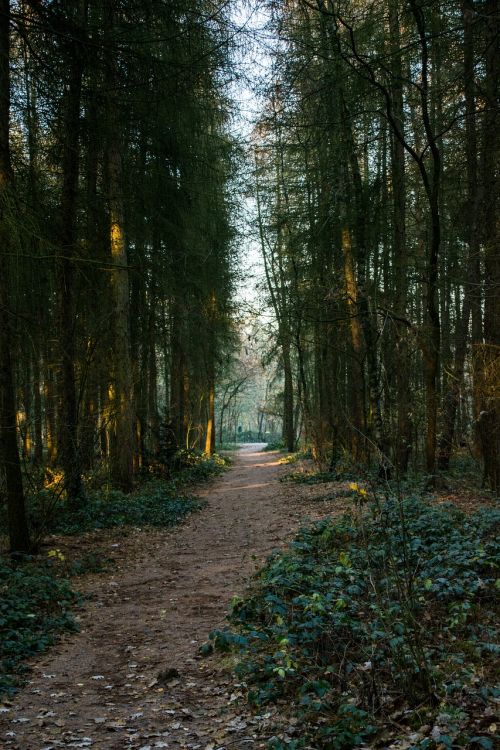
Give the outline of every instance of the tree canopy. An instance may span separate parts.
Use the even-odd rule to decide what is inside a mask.
[[[253,11],[265,20],[264,37],[269,40],[263,72],[247,66],[261,104],[248,143],[239,143],[233,98],[243,78],[235,51],[252,30],[234,22],[237,6],[220,6],[210,0],[176,3],[95,0],[3,2],[0,58],[1,406],[2,459],[13,549],[29,548],[23,496],[26,483],[56,477],[62,494],[76,510],[85,504],[86,474],[101,469],[116,488],[129,492],[142,472],[179,450],[202,450],[212,456],[218,441],[239,433],[237,402],[254,411],[257,437],[261,437],[265,414],[290,452],[300,443],[310,447],[319,465],[332,469],[346,459],[366,468],[376,463],[381,478],[403,477],[409,468],[424,468],[432,484],[459,448],[482,462],[485,483],[497,493],[499,485],[498,118],[498,2],[307,0],[259,3]],[[251,237],[260,245],[265,302],[272,315],[251,365],[244,362],[244,338],[257,322],[251,315],[242,325],[237,303],[239,247]],[[249,211],[252,226],[242,232],[237,214]],[[257,402],[245,395],[259,381]]]

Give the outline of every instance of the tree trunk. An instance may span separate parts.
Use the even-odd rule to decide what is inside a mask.
[[[178,447],[184,447],[185,437],[184,427],[185,423],[185,408],[184,372],[186,367],[186,358],[184,348],[184,339],[183,330],[184,326],[182,306],[179,299],[174,299],[172,303],[171,322],[171,335],[170,342],[171,362],[170,381],[171,385],[170,396],[170,419]]]
[[[55,396],[56,386],[55,369],[50,359],[50,354],[49,347],[46,346],[44,361],[44,408],[47,454],[48,463],[53,466],[57,458],[57,440],[56,438],[57,408]]]
[[[444,471],[448,469],[454,441],[456,418],[463,381],[467,349],[470,318],[474,300],[479,286],[480,235],[477,224],[480,203],[479,198],[477,164],[476,109],[474,75],[474,44],[472,14],[469,0],[462,0],[462,10],[464,29],[464,81],[466,116],[465,126],[466,130],[465,142],[467,178],[466,230],[468,245],[467,278],[465,282],[464,300],[461,315],[457,325],[454,364],[449,380],[448,389],[443,402],[443,422],[438,457],[438,468]],[[473,342],[475,338],[476,331],[473,331]]]
[[[150,433],[149,437],[148,446],[150,452],[155,453],[158,447],[159,427],[159,421],[157,391],[157,379],[158,375],[157,368],[156,337],[156,325],[155,308],[156,304],[155,287],[153,283],[150,292],[150,304],[148,324],[148,329],[149,349],[147,397],[148,407],[148,425]],[[155,272],[153,268],[153,276]]]
[[[84,391],[82,413],[79,420],[79,443],[82,470],[87,471],[93,467],[98,447],[99,401],[99,379],[100,371],[105,368],[103,353],[107,350],[109,331],[102,333],[96,324],[96,313],[104,319],[109,318],[109,303],[106,284],[99,271],[93,279],[93,286],[99,298],[99,310],[95,308],[94,299],[89,296],[85,298],[84,317],[87,329],[91,332],[87,337],[85,367],[82,390]],[[86,127],[85,190],[85,249],[89,257],[106,263],[108,259],[106,244],[103,240],[102,225],[100,218],[102,201],[98,193],[98,187],[100,152],[100,145],[95,135],[97,131],[99,119],[99,106],[95,100],[89,99],[85,114]],[[89,86],[96,87],[98,70],[94,68],[90,73]]]
[[[6,258],[0,258],[0,456],[2,468],[5,476],[10,550],[14,552],[28,553],[30,549],[30,542],[25,507],[22,477],[17,438],[15,395],[12,374],[11,345],[11,336],[7,292],[8,286]],[[0,228],[0,239],[4,251],[7,246],[5,228],[5,187],[3,170],[0,165]],[[3,51],[1,21],[0,22],[0,56]],[[2,3],[0,3],[0,12],[3,16]]]
[[[130,351],[129,312],[129,280],[128,257],[125,234],[124,217],[123,175],[121,147],[121,123],[118,98],[119,82],[117,51],[113,44],[112,35],[115,27],[114,4],[108,0],[107,11],[109,33],[106,66],[106,75],[108,87],[107,148],[106,160],[107,164],[109,213],[109,230],[112,270],[111,281],[113,312],[113,332],[111,374],[111,404],[112,436],[110,461],[111,475],[115,484],[127,493],[133,486],[134,459],[132,366]]]
[[[362,331],[366,353],[367,381],[373,433],[373,439],[378,455],[379,470],[381,478],[389,478],[390,474],[389,442],[383,419],[381,404],[378,368],[377,335],[371,311],[367,283],[368,250],[367,245],[366,210],[361,172],[359,166],[357,151],[343,95],[343,90],[339,82],[339,91],[341,106],[342,141],[349,156],[351,184],[355,207],[355,219],[353,223],[357,250],[356,315],[359,315],[359,324]],[[354,262],[352,261],[353,278],[355,278]],[[342,210],[347,215],[347,205]],[[349,255],[353,256],[351,249]]]
[[[426,293],[425,316],[425,349],[423,353],[426,408],[427,417],[425,446],[426,466],[427,473],[434,476],[436,469],[437,426],[437,416],[439,399],[438,384],[439,367],[441,348],[441,330],[438,299],[438,278],[441,241],[441,225],[440,200],[442,169],[441,156],[429,109],[429,39],[424,8],[414,0],[410,0],[410,6],[419,36],[420,47],[421,81],[419,88],[422,119],[427,141],[427,148],[430,154],[430,172],[426,166],[423,151],[418,157],[417,162],[428,201],[429,215],[429,238],[425,275]]]
[[[81,91],[84,64],[82,42],[76,37],[77,33],[73,29],[67,88],[62,102],[63,114],[61,159],[62,163],[62,189],[58,232],[61,245],[61,257],[58,264],[59,316],[58,327],[59,331],[60,389],[59,429],[58,434],[59,458],[64,474],[64,486],[70,503],[77,504],[82,499],[81,458],[78,443],[78,402],[75,378],[76,345],[75,334],[76,319],[75,302],[75,274],[74,261],[77,235],[76,216],[79,175]],[[78,4],[78,24],[84,24],[84,6],[81,0]],[[82,29],[78,29],[78,34],[82,34]]]
[[[344,277],[348,311],[352,353],[353,353],[350,383],[352,416],[351,437],[352,454],[355,461],[364,461],[364,417],[363,413],[364,393],[364,384],[362,372],[362,361],[363,357],[362,344],[362,331],[358,313],[358,294],[352,249],[351,234],[349,228],[344,224],[341,238],[344,263]]]
[[[500,153],[500,118],[498,105],[500,90],[500,0],[489,0],[485,8],[485,18],[487,50],[486,61],[486,76],[484,85],[485,105],[483,128],[482,160],[483,228],[485,281],[484,324],[484,342],[480,353],[481,409],[478,422],[478,429],[484,465],[484,479],[494,492],[500,492],[500,317],[500,177],[499,173]]]
[[[284,334],[281,338],[282,342],[282,354],[284,374],[284,397],[283,420],[283,435],[288,452],[295,451],[294,409],[293,378],[291,358],[290,345],[287,337]]]
[[[41,375],[38,342],[36,342],[35,349],[33,355],[33,378],[34,400],[33,404],[34,408],[34,460],[36,465],[41,465],[43,461],[43,449],[42,426],[43,417],[42,410],[41,385]]]
[[[113,435],[111,459],[111,472],[114,482],[125,491],[131,491],[133,484],[133,427],[131,361],[130,362],[128,310],[129,299],[128,262],[124,230],[121,156],[115,135],[112,135],[108,150],[111,258],[114,267],[112,273],[112,289],[114,313],[114,328],[112,378],[112,411]]]
[[[405,151],[402,141],[392,131],[392,141],[391,162],[393,210],[393,260],[395,268],[395,308],[397,315],[406,318],[408,289],[408,255],[406,245],[406,184]],[[394,363],[396,372],[397,416],[397,432],[395,444],[395,462],[399,473],[406,473],[412,448],[412,427],[410,413],[410,355],[406,332],[402,326],[396,328],[396,359]],[[404,133],[403,75],[401,57],[400,21],[398,15],[398,0],[389,0],[389,17],[392,78],[392,97],[394,118],[401,133]]]
[[[32,393],[31,389],[32,385],[31,376],[30,357],[28,351],[23,354],[25,359],[24,380],[22,388],[22,395],[24,416],[24,420],[22,434],[22,456],[24,460],[28,462],[32,460],[32,448],[33,444],[32,435]]]
[[[206,434],[205,443],[205,452],[208,456],[212,456],[215,452],[215,376],[214,365],[212,357],[212,352],[209,352],[210,361],[208,369],[208,413]]]
[[[14,221],[11,209],[11,181],[12,177],[10,155],[10,3],[6,0],[0,0],[0,460],[5,477],[10,551],[17,553],[28,553],[31,548],[26,513],[17,435],[15,391],[13,381],[11,328],[9,298],[9,282],[8,273],[10,249],[10,222]]]

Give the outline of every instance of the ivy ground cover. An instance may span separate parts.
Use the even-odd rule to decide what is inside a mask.
[[[272,557],[257,576],[250,596],[234,602],[230,629],[212,632],[208,647],[239,651],[238,673],[247,685],[249,701],[259,709],[266,703],[279,703],[294,721],[270,743],[275,750],[305,748],[340,750],[360,746],[414,748],[492,748],[497,738],[493,712],[499,693],[495,684],[495,666],[499,650],[497,645],[499,544],[496,537],[500,513],[490,509],[468,517],[452,506],[434,506],[417,498],[376,500],[368,507],[367,493],[354,486],[353,513],[338,520],[327,519],[302,530],[287,550]]]

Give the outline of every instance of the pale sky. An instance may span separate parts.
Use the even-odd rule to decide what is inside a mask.
[[[249,147],[254,125],[262,110],[262,101],[255,91],[259,83],[265,80],[269,73],[271,63],[268,46],[268,37],[265,29],[268,19],[260,0],[246,1],[240,0],[233,5],[232,18],[240,43],[236,52],[236,61],[238,72],[238,79],[231,86],[231,96],[235,104],[235,115],[232,122],[232,131],[243,146]],[[256,283],[262,279],[264,273],[261,253],[256,231],[255,205],[253,199],[241,196],[241,204],[243,213],[241,230],[242,238],[242,245],[240,249],[240,267],[242,271],[242,277],[237,296],[244,306],[254,307],[257,302]]]

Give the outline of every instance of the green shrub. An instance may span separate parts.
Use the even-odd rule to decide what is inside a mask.
[[[495,536],[500,513],[489,510],[468,518],[451,506],[432,506],[412,497],[403,501],[392,499],[336,521],[328,519],[302,530],[286,552],[274,555],[257,577],[252,595],[235,603],[231,617],[233,629],[211,633],[211,641],[217,648],[236,648],[242,653],[237,672],[247,682],[249,700],[256,705],[285,699],[301,721],[303,745],[334,750],[360,745],[403,703],[407,725],[433,723],[439,702],[455,708],[487,702],[495,693],[491,680],[497,651],[496,600],[500,545]],[[468,746],[467,718],[462,718],[451,732],[457,747]]]
[[[275,441],[271,441],[267,443],[263,450],[267,452],[276,451],[281,451],[285,449],[285,445],[283,441],[284,440],[277,440]]]
[[[159,527],[170,527],[179,523],[190,513],[200,509],[204,506],[203,502],[193,497],[176,495],[172,493],[173,488],[160,481],[154,481],[143,486],[140,492],[127,495],[118,490],[106,488],[89,493],[82,507],[77,510],[72,510],[63,501],[46,526],[46,531],[55,534],[76,534],[92,530],[130,525],[137,527],[148,525]],[[37,525],[36,508],[33,508],[33,523]]]
[[[228,468],[231,464],[231,459],[226,456],[222,456],[218,454],[210,456],[194,451],[188,450],[178,451],[179,466],[180,468],[178,475],[174,477],[175,484],[182,484],[200,482],[211,478],[220,474]]]
[[[198,452],[184,450],[177,453],[178,464],[176,472],[169,480],[155,476],[155,471],[145,474],[137,490],[128,495],[112,487],[101,473],[99,484],[90,477],[86,478],[87,494],[79,509],[69,508],[65,500],[62,484],[59,472],[52,472],[49,486],[44,486],[44,473],[40,472],[37,481],[27,494],[28,517],[32,538],[36,544],[41,543],[45,535],[53,533],[72,534],[103,528],[128,525],[137,526],[148,525],[168,527],[178,524],[188,514],[204,507],[204,503],[191,496],[182,495],[182,487],[205,481],[223,472],[231,463],[229,458],[216,455],[209,457]],[[0,534],[7,534],[7,518],[5,505],[0,505]]]
[[[0,558],[0,694],[5,693],[10,696],[15,690],[20,677],[26,670],[24,663],[29,657],[43,651],[53,643],[62,631],[75,631],[77,626],[70,610],[81,601],[67,581],[56,579],[48,568],[31,563],[19,564],[10,563]]]

